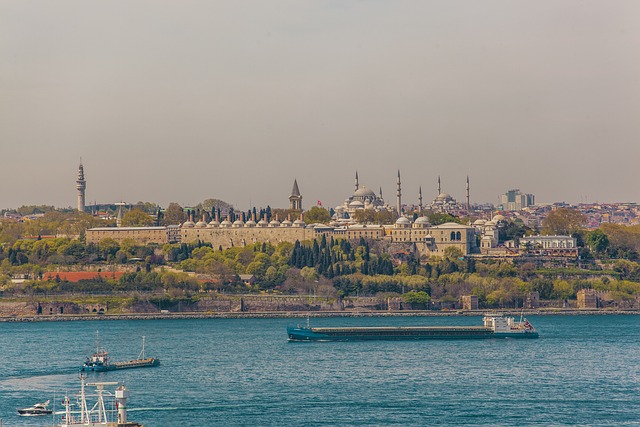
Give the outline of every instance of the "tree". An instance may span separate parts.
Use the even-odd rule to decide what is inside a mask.
[[[609,246],[609,240],[606,234],[600,229],[597,229],[587,234],[586,242],[590,249],[596,253],[601,254],[605,252]]]
[[[397,218],[395,211],[386,210],[383,210],[375,212],[374,217],[374,224],[387,225],[394,224]]]
[[[402,296],[405,303],[416,304],[428,304],[431,302],[431,298],[427,292],[421,291],[409,291]]]
[[[582,233],[584,225],[586,222],[586,216],[577,210],[569,208],[559,208],[554,211],[550,212],[547,217],[543,220],[542,224],[544,233],[550,235],[572,235]]]
[[[313,206],[313,207],[304,213],[304,219],[305,223],[309,224],[318,223],[326,223],[330,221],[331,217],[329,213],[326,209],[317,206]]]
[[[187,215],[179,204],[171,202],[163,214],[163,216],[161,219],[161,225],[177,225],[181,224],[187,220]]]
[[[375,213],[376,212],[371,209],[359,209],[355,211],[353,215],[353,219],[357,222],[361,224],[370,224],[374,222],[375,217]]]
[[[210,212],[214,209],[222,211],[229,211],[233,206],[225,201],[217,199],[206,199],[194,208],[205,211]]]
[[[143,227],[152,226],[154,222],[154,218],[149,215],[141,210],[135,209],[124,214],[122,220],[122,225],[130,227]]]
[[[574,292],[573,288],[570,283],[565,280],[555,280],[553,286],[553,292],[556,297],[560,300],[565,300],[572,296]]]

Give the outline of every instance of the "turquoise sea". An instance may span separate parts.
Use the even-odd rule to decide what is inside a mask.
[[[150,427],[171,426],[424,426],[436,425],[459,426],[640,426],[640,315],[601,315],[593,316],[529,316],[542,335],[539,340],[405,341],[287,343],[285,327],[305,320],[293,319],[225,319],[0,323],[0,416],[4,427],[52,425],[52,418],[18,418],[15,409],[49,399],[57,404],[65,393],[79,390],[78,368],[94,348],[96,330],[115,361],[138,357],[142,335],[146,336],[146,354],[161,358],[160,367],[90,374],[89,381],[123,381],[131,391],[129,418]],[[353,318],[311,318],[314,326],[371,325],[479,325],[481,317],[361,317]]]

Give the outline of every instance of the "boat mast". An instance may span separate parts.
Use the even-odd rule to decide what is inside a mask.
[[[89,413],[86,401],[85,388],[85,383],[86,375],[85,375],[81,373],[80,375],[81,381],[81,387],[80,402],[79,402],[81,406],[81,421],[82,423],[90,421],[89,420]]]
[[[142,336],[142,349],[140,354],[138,358],[139,359],[145,359],[145,336]]]

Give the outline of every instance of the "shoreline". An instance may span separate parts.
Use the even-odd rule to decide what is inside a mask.
[[[85,321],[150,320],[214,319],[238,319],[245,318],[266,319],[289,318],[294,319],[312,317],[316,318],[329,317],[448,317],[481,316],[488,312],[501,314],[507,316],[531,315],[536,316],[559,315],[640,315],[640,310],[613,310],[573,309],[515,310],[506,309],[502,310],[462,310],[440,311],[386,311],[382,312],[368,311],[342,311],[338,312],[324,311],[313,311],[309,312],[295,311],[263,312],[189,312],[167,313],[138,313],[116,314],[96,314],[86,315],[62,314],[27,316],[0,316],[0,322],[48,322]]]

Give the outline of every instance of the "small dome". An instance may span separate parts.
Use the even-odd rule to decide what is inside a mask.
[[[472,224],[475,226],[480,226],[485,225],[487,221],[482,219],[478,219]]]
[[[296,227],[305,227],[306,224],[305,223],[303,220],[298,219],[293,222],[293,226]]]
[[[487,221],[484,225],[487,227],[492,226],[496,226],[496,223],[493,221]]]
[[[277,220],[273,220],[269,222],[269,227],[280,227],[281,223]]]
[[[415,222],[415,224],[419,224],[430,225],[429,219],[425,216],[420,216],[422,217],[417,218]]]
[[[229,228],[233,225],[232,224],[227,218],[220,223],[220,227],[223,228]]]
[[[189,220],[185,222],[182,225],[183,228],[193,228],[195,227],[195,223],[192,221]]]
[[[220,227],[220,222],[214,219],[215,220],[210,221],[208,225],[209,228],[216,228]]]
[[[492,222],[493,221],[496,223],[500,221],[504,221],[505,219],[506,218],[502,215],[498,214],[492,218]]]
[[[292,226],[292,222],[288,220],[284,220],[281,224],[282,227],[290,227]]]
[[[362,208],[364,207],[364,203],[360,201],[356,200],[350,203],[349,202],[349,207],[354,208]]]
[[[260,220],[257,224],[258,226],[259,227],[267,227],[269,225],[269,221],[268,223],[265,219]]]
[[[235,228],[239,228],[244,227],[244,223],[241,219],[237,219],[237,220],[233,222],[232,227]]]
[[[251,220],[249,220],[245,223],[245,227],[247,227],[251,228],[256,227],[256,222],[250,219]]]
[[[410,220],[403,216],[402,216],[397,219],[396,224],[410,224]]]

